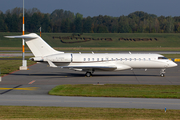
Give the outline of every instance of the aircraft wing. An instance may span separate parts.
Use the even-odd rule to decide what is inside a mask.
[[[120,70],[131,69],[131,67],[127,65],[120,64],[116,65],[104,65],[106,64],[100,65],[94,65],[96,66],[91,65],[87,65],[73,66],[56,66],[53,62],[48,60],[47,62],[49,63],[50,67],[56,67],[65,68],[77,70],[79,69],[84,70],[93,70],[91,69],[95,70],[108,71]]]
[[[74,69],[80,69],[87,70],[91,69],[98,70],[102,70],[107,71],[105,70],[109,71],[117,69],[117,67],[113,65],[114,66],[61,66],[61,68],[65,68]]]
[[[47,61],[51,68],[52,67],[58,67],[62,68],[75,69],[87,69],[85,70],[89,69],[102,70],[114,70],[118,68],[114,65],[110,65],[100,66],[56,66],[53,62],[48,60],[49,61]]]

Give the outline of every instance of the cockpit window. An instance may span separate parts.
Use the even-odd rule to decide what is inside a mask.
[[[158,59],[167,59],[169,58],[163,57],[158,57]]]

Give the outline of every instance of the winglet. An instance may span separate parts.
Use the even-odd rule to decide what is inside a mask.
[[[49,61],[47,61],[50,67],[57,67],[53,62],[48,60]]]

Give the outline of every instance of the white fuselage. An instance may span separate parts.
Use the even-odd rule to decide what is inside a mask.
[[[118,53],[114,54],[108,53],[87,53],[83,54],[79,53],[80,54],[74,53],[63,53],[61,54],[57,54],[45,57],[43,61],[46,61],[47,59],[51,61],[58,66],[116,66],[116,69],[102,69],[105,70],[120,70],[131,69],[142,68],[146,69],[153,68],[160,68],[160,69],[172,67],[177,66],[177,64],[161,55],[157,54],[124,54]]]

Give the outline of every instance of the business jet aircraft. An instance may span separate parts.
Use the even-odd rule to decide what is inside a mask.
[[[131,54],[129,51],[129,54],[122,54],[118,53],[114,54],[102,53],[82,53],[84,54],[78,53],[65,53],[61,51],[57,51],[55,50],[44,41],[41,37],[34,33],[18,36],[6,36],[4,37],[11,38],[20,38],[24,39],[26,43],[32,52],[35,57],[31,58],[31,60],[38,62],[48,63],[51,67],[55,67],[66,68],[71,69],[77,71],[82,71],[86,72],[86,76],[89,77],[96,71],[117,71],[129,69],[146,69],[144,70],[151,69],[161,69],[160,74],[160,76],[164,77],[166,67],[167,68],[173,67],[177,66],[177,64],[170,60],[159,54]]]

